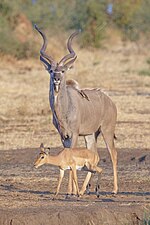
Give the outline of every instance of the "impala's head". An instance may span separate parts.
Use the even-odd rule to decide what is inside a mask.
[[[45,164],[46,162],[47,164],[47,159],[49,152],[49,148],[45,149],[47,148],[44,148],[43,142],[40,146],[40,153],[37,160],[36,161],[34,165],[35,168],[37,168]]]
[[[54,84],[54,88],[56,92],[59,92],[60,85],[64,77],[65,72],[73,66],[73,64],[77,57],[71,45],[72,45],[72,41],[75,36],[80,32],[78,31],[74,32],[68,39],[67,46],[69,53],[70,54],[65,55],[58,63],[50,56],[45,53],[47,46],[47,40],[45,35],[35,24],[35,29],[39,32],[43,39],[43,43],[42,47],[40,51],[40,59],[44,65],[45,67],[53,78]]]

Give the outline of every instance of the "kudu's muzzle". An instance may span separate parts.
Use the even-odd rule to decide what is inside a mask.
[[[55,80],[54,78],[54,89],[56,93],[58,93],[60,88],[60,80]]]

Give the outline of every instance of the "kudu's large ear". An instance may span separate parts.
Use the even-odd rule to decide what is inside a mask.
[[[50,148],[46,148],[44,152],[48,155],[50,152]]]
[[[68,70],[73,68],[73,64],[77,58],[77,56],[74,57],[76,58],[74,58],[64,65],[65,70]]]

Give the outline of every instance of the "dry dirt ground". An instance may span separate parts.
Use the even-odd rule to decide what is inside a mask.
[[[68,72],[67,78],[74,78],[79,82],[81,87],[99,87],[106,91],[117,105],[118,111],[118,120],[116,128],[117,141],[115,141],[118,152],[118,165],[119,193],[115,197],[111,193],[113,186],[113,180],[112,167],[109,154],[105,147],[102,139],[100,136],[98,143],[100,158],[100,164],[104,171],[101,177],[100,189],[100,195],[98,199],[94,194],[84,196],[79,199],[72,197],[69,199],[65,199],[65,194],[67,189],[68,173],[66,173],[58,199],[53,202],[52,197],[57,185],[58,169],[52,166],[44,166],[36,170],[32,167],[39,150],[38,149],[41,142],[50,147],[52,154],[56,154],[62,147],[59,137],[51,122],[51,116],[48,99],[49,77],[37,58],[36,62],[32,61],[18,62],[9,58],[1,60],[0,67],[0,224],[19,225],[50,224],[101,225],[125,225],[150,224],[150,76],[148,76],[150,69],[150,56],[147,47],[141,50],[140,46],[133,44],[124,45],[121,43],[116,46],[108,46],[104,49],[93,51],[88,51],[81,49],[77,49],[78,59],[73,70]],[[79,171],[79,185],[81,185],[86,174]],[[84,145],[83,138],[79,138],[79,147]],[[97,178],[95,174],[94,178],[95,184]]]

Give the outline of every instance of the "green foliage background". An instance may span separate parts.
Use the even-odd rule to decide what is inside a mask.
[[[25,15],[32,24],[36,23],[40,27],[44,30],[48,30],[51,36],[56,36],[60,32],[64,32],[70,29],[74,30],[78,29],[82,29],[81,44],[82,47],[92,46],[93,47],[101,47],[101,42],[106,36],[105,30],[112,26],[120,30],[124,38],[134,41],[144,35],[148,35],[150,30],[150,0],[128,0],[124,1],[120,0],[59,0],[11,0],[0,0],[0,52],[4,54],[9,54],[19,58],[24,58],[31,57],[35,55],[34,45],[32,40],[27,40],[26,42],[22,43],[18,40],[14,32],[18,15]],[[113,13],[108,15],[107,8],[109,3],[113,3]]]

